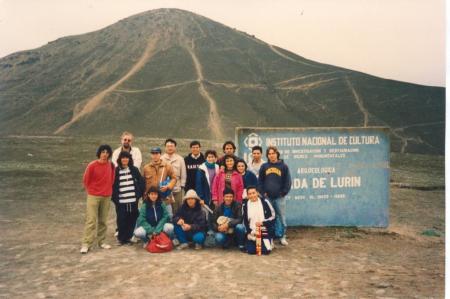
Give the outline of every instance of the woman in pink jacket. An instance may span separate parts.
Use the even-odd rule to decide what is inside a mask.
[[[221,168],[219,172],[215,177],[213,181],[212,188],[212,201],[216,207],[220,205],[223,201],[223,192],[225,189],[227,187],[233,190],[235,195],[235,200],[241,203],[244,186],[242,176],[237,172],[236,167],[236,163],[235,158],[231,155],[227,155],[224,157],[225,165],[225,169]]]

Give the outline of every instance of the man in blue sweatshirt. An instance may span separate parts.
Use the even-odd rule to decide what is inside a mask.
[[[266,151],[266,155],[268,162],[262,165],[259,172],[258,185],[258,191],[265,197],[269,199],[275,210],[276,217],[275,222],[275,237],[280,239],[280,244],[285,246],[289,245],[286,239],[286,202],[285,197],[291,189],[291,178],[288,166],[280,159],[280,154],[278,150],[275,146],[269,146]]]

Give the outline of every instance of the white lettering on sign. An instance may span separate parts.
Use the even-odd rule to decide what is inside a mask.
[[[346,188],[350,187],[353,188],[357,187],[361,187],[361,177],[359,176],[354,176],[350,177],[339,177],[335,178],[331,177],[330,180],[330,187],[333,188]]]
[[[374,135],[364,136],[341,136],[337,138],[333,136],[323,136],[301,137],[272,137],[266,138],[265,142],[266,146],[286,146],[290,147],[297,146],[319,146],[342,145],[363,145],[380,144],[379,136]]]
[[[315,177],[311,178],[309,183],[307,178],[294,178],[292,182],[292,189],[308,189],[310,185],[314,189],[324,189],[328,187],[335,188],[357,188],[361,187],[361,176],[347,176],[345,177],[329,177],[331,178],[323,177]]]

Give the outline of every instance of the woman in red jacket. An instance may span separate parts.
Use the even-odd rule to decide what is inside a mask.
[[[236,167],[236,162],[235,158],[231,155],[227,155],[224,157],[225,165],[225,169],[221,168],[219,172],[215,177],[213,183],[211,192],[212,194],[212,200],[215,206],[220,206],[223,201],[223,191],[228,188],[232,189],[235,195],[235,200],[241,203],[242,201],[242,195],[244,188],[243,180],[241,175],[237,172]]]

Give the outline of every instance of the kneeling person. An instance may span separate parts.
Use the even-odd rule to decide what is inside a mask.
[[[275,212],[269,200],[260,198],[257,190],[255,186],[246,187],[248,200],[243,203],[243,220],[247,234],[246,249],[249,254],[257,254],[257,227],[261,227],[262,234],[261,239],[261,254],[269,254],[273,247]]]
[[[134,232],[135,236],[141,239],[144,243],[144,248],[146,244],[153,235],[157,235],[163,232],[167,234],[171,239],[173,236],[173,224],[169,222],[170,218],[165,204],[163,204],[162,199],[157,187],[152,186],[148,191],[143,204],[139,212],[139,216],[137,220],[137,227]]]
[[[242,223],[242,205],[234,200],[234,194],[233,190],[226,188],[223,193],[223,203],[215,209],[213,216],[213,226],[215,233],[215,240],[218,245],[228,249],[234,240],[240,250],[244,250],[245,227]]]
[[[207,225],[206,216],[202,208],[201,209],[200,199],[195,191],[191,189],[185,194],[183,204],[177,212],[173,219],[173,223],[175,224],[175,234],[180,243],[178,249],[184,249],[188,247],[188,241],[191,241],[195,243],[195,249],[201,249],[205,239],[205,232]]]

